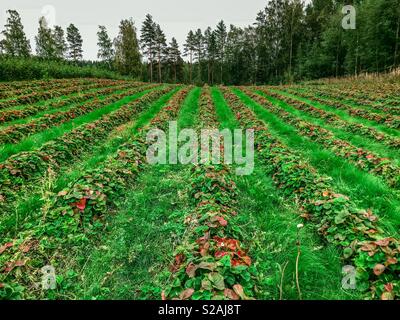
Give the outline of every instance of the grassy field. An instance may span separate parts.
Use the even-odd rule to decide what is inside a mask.
[[[400,85],[383,80],[352,82],[347,80],[288,86],[205,87],[144,83],[119,80],[85,79],[38,81],[0,83],[0,299],[223,299],[312,300],[395,299],[400,297],[400,237]],[[146,159],[148,130],[156,128],[167,131],[169,121],[177,121],[178,129],[254,129],[255,165],[251,175],[235,175],[236,164],[186,165],[182,164],[150,165]],[[345,287],[351,277],[355,280],[355,287]],[[53,289],[45,286],[55,280]]]

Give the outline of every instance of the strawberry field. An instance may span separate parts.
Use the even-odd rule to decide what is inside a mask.
[[[378,81],[320,81],[291,86],[201,87],[165,84],[153,84],[124,80],[78,79],[0,83],[0,299],[31,299],[274,300],[352,300],[356,299],[391,300],[400,298],[400,85],[382,79]],[[254,129],[254,168],[249,175],[236,175],[237,164],[233,162],[190,164],[174,163],[150,164],[147,157],[152,141],[148,137],[149,131],[155,129],[168,135],[171,121],[175,121],[179,132],[189,129],[196,135],[203,129],[227,130]],[[224,159],[226,146],[222,143],[216,153]]]

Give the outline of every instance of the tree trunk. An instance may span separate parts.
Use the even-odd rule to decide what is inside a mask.
[[[220,84],[223,84],[223,58],[221,59],[220,74]]]
[[[193,61],[192,56],[192,51],[190,51],[190,68],[189,72],[190,76],[190,84],[192,84],[192,59]]]
[[[357,31],[356,31],[357,33],[356,40],[356,44],[355,61],[355,75],[357,78],[358,74],[358,67],[359,59],[358,61],[359,55],[359,35]]]
[[[199,80],[201,83],[202,77],[201,62],[201,53],[199,49],[198,54],[198,61],[199,67],[198,74]]]
[[[174,66],[174,79],[176,85],[177,82],[177,64],[175,61]]]
[[[293,6],[291,21],[290,41],[290,49],[289,66],[289,80],[291,84],[292,78],[292,66],[293,48],[293,33],[294,15],[294,11],[295,7]]]
[[[208,84],[212,83],[209,81],[211,81],[210,76],[210,62],[208,59],[207,64],[207,82]]]
[[[397,27],[396,36],[395,44],[394,61],[394,67],[396,67],[398,62],[397,56],[398,56],[399,39],[400,27],[400,12],[399,15],[397,23]]]
[[[215,84],[214,83],[214,62],[213,60],[211,67],[211,85]]]
[[[337,44],[336,53],[336,58],[335,75],[336,79],[338,77],[339,69],[339,55],[341,44],[341,40],[340,38]]]
[[[161,53],[159,49],[158,54],[158,72],[159,82],[160,84],[162,79],[161,78]]]
[[[153,80],[153,51],[151,47],[149,48],[149,52],[150,68],[150,81],[152,84]]]

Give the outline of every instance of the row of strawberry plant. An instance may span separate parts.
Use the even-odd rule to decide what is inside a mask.
[[[106,95],[111,93],[115,91],[138,87],[143,84],[139,83],[125,84],[103,88],[89,89],[88,91],[84,91],[84,93],[75,94],[64,99],[54,101],[50,101],[44,104],[38,105],[39,104],[27,105],[20,109],[6,110],[0,113],[0,124],[24,118],[35,115],[43,111],[47,111],[64,107],[69,105],[69,104],[86,102],[86,101],[97,97],[101,95]]]
[[[398,115],[400,114],[400,108],[398,107],[399,101],[397,101],[397,106],[396,104],[393,96],[389,95],[384,95],[387,97],[383,99],[376,94],[375,88],[371,87],[366,87],[365,89],[367,93],[360,95],[358,92],[351,89],[347,90],[342,88],[338,89],[327,86],[321,88],[313,88],[313,93],[325,98],[332,99],[332,98],[359,106],[360,107],[379,112],[382,111],[389,114]],[[302,87],[301,90],[305,90]],[[389,103],[387,102],[392,101]]]
[[[237,193],[236,186],[230,176],[229,169],[224,166],[200,165],[193,168],[191,178],[192,182],[189,191],[189,195],[192,200],[193,209],[186,215],[184,221],[187,229],[185,238],[175,251],[174,260],[170,267],[172,278],[169,284],[164,288],[162,298],[167,299],[197,300],[222,299],[234,300],[245,299],[252,299],[255,295],[254,266],[244,247],[241,243],[242,233],[241,227],[232,223],[232,218],[237,214],[235,205]]]
[[[307,112],[308,113],[315,117],[323,119],[328,123],[334,127],[342,129],[347,132],[354,133],[366,136],[375,140],[382,143],[391,148],[396,148],[396,149],[400,147],[400,138],[390,136],[373,128],[357,123],[350,123],[341,119],[341,118],[334,113],[323,110],[315,107],[308,103],[303,102],[298,100],[284,95],[274,91],[269,90],[263,87],[257,87],[256,90],[265,94],[272,97],[285,102],[298,110]]]
[[[43,176],[44,173],[50,168],[54,171],[58,171],[62,165],[67,164],[74,160],[79,158],[84,151],[88,151],[109,135],[110,131],[124,123],[129,121],[140,112],[151,102],[157,99],[171,90],[171,85],[158,90],[151,91],[140,98],[123,106],[117,110],[91,123],[86,124],[66,133],[62,136],[46,143],[37,150],[19,153],[8,158],[5,162],[0,164],[0,206],[7,208],[7,204],[14,199],[22,187],[26,187],[27,182],[32,182]]]
[[[300,96],[312,100],[316,101],[320,103],[336,109],[340,109],[346,111],[350,115],[355,117],[359,117],[364,119],[376,122],[384,125],[390,128],[399,129],[400,127],[400,116],[397,116],[388,114],[384,114],[372,113],[371,111],[363,109],[359,109],[346,104],[339,101],[333,101],[329,99],[323,98],[311,93],[301,92],[295,92]]]
[[[336,94],[340,94],[339,99],[350,99],[354,103],[358,105],[368,105],[382,110],[386,108],[389,112],[391,107],[395,109],[399,110],[400,99],[399,92],[399,86],[394,84],[392,85],[385,83],[384,85],[380,86],[369,84],[363,84],[354,86],[350,88],[326,86],[314,88],[319,90],[323,95],[326,91],[330,92],[332,91]]]
[[[227,89],[224,89],[224,97],[234,111],[240,115],[239,120],[244,128],[255,128],[255,147],[268,174],[271,175],[277,186],[284,196],[290,200],[297,202],[303,218],[313,224],[326,241],[336,245],[342,250],[344,263],[356,266],[357,284],[357,289],[365,291],[369,290],[373,298],[392,299],[400,297],[400,261],[400,241],[388,235],[380,228],[378,218],[371,210],[364,210],[357,208],[356,204],[346,196],[338,193],[334,190],[331,178],[319,175],[315,169],[303,158],[269,133],[268,129],[262,121],[258,120],[254,113],[245,106],[238,97]]]
[[[152,89],[158,86],[156,83],[148,86],[131,89],[118,93],[112,94],[101,100],[97,98],[89,102],[75,106],[68,110],[50,114],[47,114],[42,117],[29,122],[29,123],[10,126],[1,131],[0,132],[0,143],[16,143],[29,136],[52,127],[60,125],[75,118],[83,115],[113,103],[127,96],[130,96],[142,91]],[[114,92],[113,88],[108,91]]]
[[[39,82],[35,81],[22,82],[14,83],[6,83],[0,84],[0,99],[5,99],[14,97],[19,95],[23,95],[33,93],[37,91],[48,90],[55,88],[59,88],[60,89],[67,86],[70,86],[90,84],[94,83],[96,81],[93,79],[69,79],[71,80],[63,79],[58,79],[60,80],[44,81]],[[114,83],[118,83],[118,81],[114,81]]]
[[[229,167],[221,165],[216,166],[203,164],[192,168],[191,183],[188,192],[191,203],[191,207],[184,218],[186,229],[184,238],[174,253],[174,260],[170,266],[171,278],[169,282],[162,292],[162,299],[201,300],[220,299],[229,300],[250,299],[255,296],[254,267],[251,259],[248,255],[240,240],[243,233],[240,227],[232,222],[233,217],[237,215],[236,203],[237,193],[236,186],[231,176]],[[209,126],[217,127],[218,123],[209,88],[205,87],[202,91],[200,98],[200,109],[199,118],[201,122],[206,121]]]
[[[365,171],[383,179],[389,186],[398,189],[400,188],[400,169],[392,160],[381,157],[370,151],[359,148],[346,141],[336,138],[332,132],[321,127],[300,119],[285,110],[274,105],[266,98],[257,94],[250,90],[243,88],[242,89],[249,97],[286,122],[296,128],[298,133],[320,144],[337,155],[347,160],[356,166]]]
[[[215,111],[215,107],[211,96],[210,87],[207,85],[205,85],[202,90],[199,101],[199,110],[200,108],[199,118],[204,127],[214,128],[214,129],[218,128],[218,121],[217,116]]]
[[[80,84],[69,86],[67,85],[61,88],[57,88],[48,90],[37,91],[33,93],[20,96],[4,101],[0,101],[0,109],[8,108],[10,107],[34,103],[39,101],[51,99],[78,92],[101,86],[110,86],[115,82],[108,80],[96,80],[95,82],[82,85]]]

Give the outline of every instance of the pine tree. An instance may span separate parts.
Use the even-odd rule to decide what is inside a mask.
[[[198,63],[198,81],[201,82],[202,80],[202,71],[201,67],[204,51],[204,38],[201,29],[198,29],[194,35],[195,56],[195,59]]]
[[[303,4],[298,0],[292,0],[287,4],[286,8],[285,17],[287,17],[285,34],[289,35],[287,42],[287,46],[289,50],[289,59],[288,74],[289,82],[293,80],[292,72],[293,66],[293,57],[297,54],[297,50],[299,46],[300,40],[302,36]]]
[[[139,50],[139,46],[136,32],[136,28],[132,19],[125,19],[120,22],[119,33],[117,37],[114,42],[115,46],[115,59],[117,70],[121,73],[125,75],[130,75],[136,77],[138,77],[141,72],[141,56]]]
[[[180,49],[176,39],[172,38],[168,48],[168,62],[173,65],[174,83],[177,83],[178,73],[178,67],[182,65],[182,61]]]
[[[153,82],[153,64],[155,52],[156,42],[156,25],[151,15],[147,14],[145,20],[142,25],[140,43],[141,41],[141,47],[148,60],[150,64],[150,81]]]
[[[221,20],[217,25],[216,32],[215,30],[216,34],[218,53],[218,57],[220,65],[220,83],[223,83],[223,69],[225,53],[225,48],[227,36],[227,29],[225,24],[223,20]]]
[[[186,42],[184,45],[184,54],[185,56],[189,56],[189,82],[192,83],[192,76],[193,56],[195,49],[196,51],[195,42],[195,36],[193,32],[194,31],[190,31],[187,36]]]
[[[59,59],[63,59],[65,56],[67,49],[67,44],[65,40],[64,34],[64,30],[59,26],[55,26],[54,29],[53,33],[53,37],[55,44],[55,57]]]
[[[114,57],[113,43],[108,34],[105,26],[99,26],[99,31],[97,32],[98,40],[97,44],[99,48],[97,56],[103,62],[107,63],[109,67]]]
[[[82,59],[82,52],[83,54],[82,45],[83,41],[78,29],[77,28],[74,24],[70,24],[67,29],[68,52],[68,57],[74,61],[77,61]]]
[[[165,57],[167,47],[165,34],[164,33],[161,29],[160,25],[157,25],[155,31],[155,47],[157,56],[158,68],[158,79],[161,84],[162,80],[162,71],[161,67],[162,65],[162,61]]]
[[[29,41],[26,37],[24,32],[23,27],[20,16],[18,12],[14,10],[8,10],[7,12],[9,16],[5,25],[5,30],[1,32],[4,37],[0,44],[1,47],[4,54],[12,56],[25,57],[29,57],[31,49]]]
[[[205,56],[207,60],[207,80],[209,84],[213,84],[214,80],[214,65],[217,54],[217,48],[216,35],[214,31],[209,27],[205,31],[204,35],[205,49]]]
[[[47,59],[52,59],[56,58],[57,49],[55,40],[53,34],[52,30],[49,28],[45,17],[41,17],[39,20],[39,24],[38,33],[35,37],[36,45],[36,50],[37,56]]]

